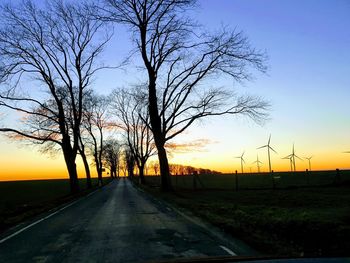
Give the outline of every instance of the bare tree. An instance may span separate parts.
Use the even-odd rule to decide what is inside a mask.
[[[88,188],[92,188],[91,174],[88,160],[86,152],[86,150],[84,142],[82,138],[82,134],[80,132],[79,137],[79,148],[78,150],[83,162],[84,167],[87,180],[87,186]]]
[[[44,8],[40,8],[31,1],[23,1],[20,5],[3,5],[1,9],[0,46],[0,82],[7,85],[8,89],[1,94],[1,105],[10,109],[22,112],[33,120],[38,119],[38,121],[34,126],[32,121],[19,128],[3,127],[0,131],[38,142],[47,145],[57,145],[61,148],[69,175],[72,192],[77,192],[79,188],[76,166],[76,158],[79,147],[79,136],[82,117],[84,90],[89,86],[91,79],[101,67],[95,63],[110,37],[104,34],[103,40],[96,38],[106,25],[102,22],[92,18],[89,7],[57,0],[49,3]],[[69,107],[68,111],[65,107]]]
[[[145,182],[144,171],[147,160],[155,153],[155,146],[153,142],[153,137],[148,125],[149,117],[147,106],[145,106],[145,94],[136,89],[130,92],[125,89],[115,90],[113,94],[113,101],[112,106],[118,121],[118,126],[124,130],[129,149],[134,156],[135,161],[139,171],[140,181],[143,185]]]
[[[125,165],[128,175],[128,177],[132,179],[134,176],[135,161],[135,157],[128,145],[127,144],[124,150],[124,157]]]
[[[120,159],[121,147],[120,143],[117,140],[113,139],[109,139],[104,142],[103,158],[104,164],[104,165],[108,167],[110,171],[112,179],[113,178],[119,178],[120,166],[120,162],[119,164]]]
[[[83,128],[87,131],[89,137],[84,137],[82,145],[85,144],[89,146],[91,153],[93,157],[98,177],[99,184],[102,185],[103,160],[104,140],[104,133],[110,124],[106,121],[108,120],[107,112],[109,101],[107,97],[98,95],[91,91],[84,97],[83,110],[83,118],[82,123]]]
[[[156,175],[157,177],[159,170],[159,165],[158,161],[154,161],[150,163],[150,167],[153,169],[155,177]]]
[[[194,5],[196,1],[192,0],[105,0],[105,6],[101,7],[102,13],[99,17],[105,21],[113,21],[127,25],[132,29],[134,41],[136,45],[136,53],[142,57],[143,65],[148,77],[148,105],[150,117],[150,127],[152,131],[157,149],[160,166],[162,187],[163,190],[172,190],[166,148],[165,143],[181,133],[197,120],[209,116],[218,116],[226,114],[244,114],[258,121],[264,118],[268,104],[257,97],[249,96],[239,96],[225,88],[215,87],[209,81],[226,75],[239,82],[250,78],[250,67],[265,73],[265,55],[252,48],[243,33],[224,29],[220,32],[212,34],[200,33],[200,27],[194,24],[186,15],[186,10]]]

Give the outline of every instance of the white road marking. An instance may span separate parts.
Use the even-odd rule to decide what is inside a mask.
[[[65,206],[50,214],[30,224],[8,236],[0,240],[0,244],[19,234],[24,231],[37,224],[51,217],[65,209],[84,199],[97,192],[98,191],[92,191],[94,192],[90,193],[83,198],[81,198]]]
[[[238,255],[233,252],[233,251],[222,245],[219,245],[219,247],[223,249],[225,251],[230,255],[232,256],[236,256]]]

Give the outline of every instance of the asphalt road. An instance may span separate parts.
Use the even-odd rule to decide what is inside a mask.
[[[0,262],[140,262],[178,258],[185,258],[215,256],[224,256],[235,254],[250,254],[250,250],[239,244],[230,243],[202,227],[146,194],[138,190],[125,178],[111,183],[105,187],[59,211],[44,218],[9,238],[0,240]]]

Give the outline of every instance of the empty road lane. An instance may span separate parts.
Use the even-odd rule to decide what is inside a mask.
[[[177,257],[186,258],[212,256],[224,256],[250,252],[243,250],[237,252],[236,248],[215,237],[203,228],[194,223],[135,188],[127,179],[116,180],[105,187],[47,218],[33,225],[0,243],[0,262],[141,262],[153,260],[164,260]]]

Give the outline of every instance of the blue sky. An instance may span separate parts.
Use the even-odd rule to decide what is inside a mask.
[[[212,29],[221,24],[230,26],[244,31],[253,45],[258,49],[266,50],[269,56],[269,75],[256,74],[253,82],[245,83],[244,87],[238,87],[238,91],[261,95],[272,103],[271,119],[262,128],[244,119],[228,118],[221,120],[212,120],[205,128],[206,132],[202,136],[210,135],[213,140],[219,142],[209,147],[213,153],[207,156],[202,153],[198,155],[205,159],[222,154],[222,160],[218,166],[231,162],[233,170],[239,166],[239,161],[231,158],[246,149],[247,160],[252,160],[258,152],[264,159],[266,154],[255,149],[266,141],[269,134],[272,133],[272,141],[279,154],[273,161],[288,169],[288,163],[284,164],[279,158],[289,154],[294,142],[299,156],[315,155],[314,161],[324,169],[339,165],[350,168],[350,158],[340,152],[350,147],[350,109],[348,105],[350,97],[350,24],[350,1],[250,1],[232,0],[228,1],[200,1],[202,11],[198,15],[199,22]],[[299,167],[306,167],[306,163],[300,163]],[[323,164],[329,159],[329,165]],[[198,130],[192,133],[199,135]],[[217,127],[221,127],[219,133]]]
[[[262,127],[243,117],[235,117],[211,118],[194,126],[176,140],[181,143],[199,139],[206,139],[212,142],[199,151],[183,154],[175,154],[170,158],[171,162],[188,164],[232,172],[240,166],[239,160],[234,158],[246,150],[247,167],[253,162],[258,154],[264,163],[262,169],[267,169],[267,160],[265,151],[255,149],[259,146],[266,144],[269,134],[272,134],[272,144],[279,154],[272,157],[273,166],[281,170],[289,170],[289,163],[280,158],[290,154],[293,142],[297,152],[301,157],[315,155],[313,162],[319,169],[350,168],[350,156],[341,152],[350,149],[350,26],[350,2],[339,0],[306,0],[302,1],[278,0],[203,0],[199,2],[199,8],[192,12],[196,20],[210,30],[216,30],[223,25],[241,30],[248,36],[251,43],[255,48],[266,51],[269,56],[269,72],[265,75],[260,73],[254,74],[255,80],[238,85],[229,79],[221,83],[242,93],[254,94],[263,97],[271,103],[270,120]],[[108,94],[113,88],[124,86],[137,82],[139,72],[132,64],[123,70],[111,70],[99,74],[94,84],[100,93]],[[62,158],[51,159],[38,153],[33,149],[6,142],[7,138],[1,137],[0,147],[1,167],[12,157],[6,153],[27,156],[30,163],[52,162],[52,168],[63,164]],[[130,37],[124,29],[116,28],[115,34],[104,55],[104,63],[111,65],[118,64],[131,48]],[[308,162],[299,162],[296,168],[305,169]],[[38,156],[31,159],[33,152]]]

